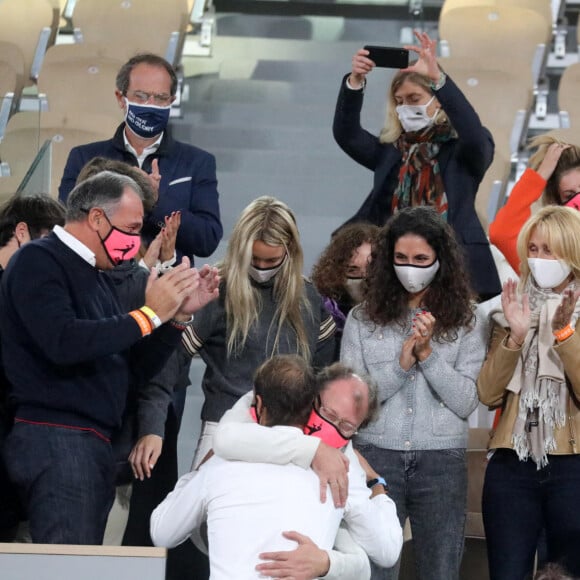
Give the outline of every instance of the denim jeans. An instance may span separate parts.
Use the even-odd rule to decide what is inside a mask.
[[[5,459],[8,470],[23,499],[29,517],[31,537],[34,543],[71,544],[102,544],[106,522],[114,497],[114,460],[110,443],[90,432],[74,429],[16,422],[5,443]]]
[[[574,577],[580,576],[580,512],[578,499],[580,491],[580,455],[550,455],[548,465],[539,470],[532,460],[520,461],[515,452],[509,449],[498,449],[487,464],[483,493],[483,516],[486,535],[491,580],[522,580],[531,576],[536,548],[541,530],[545,528],[547,544],[547,560],[563,564]]]
[[[395,503],[401,526],[409,516],[411,525],[415,558],[416,576],[418,580],[458,580],[463,549],[467,490],[467,471],[465,449],[401,451],[387,450],[371,445],[357,445],[358,449],[374,469],[385,478],[389,487],[389,495]],[[372,564],[372,580],[394,580],[398,577],[399,565],[387,570]]]

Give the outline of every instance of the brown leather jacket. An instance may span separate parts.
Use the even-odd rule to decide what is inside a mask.
[[[507,347],[506,341],[510,331],[494,323],[489,352],[478,377],[477,388],[480,401],[491,408],[502,407],[502,412],[499,423],[490,440],[489,448],[512,448],[512,433],[519,406],[519,395],[505,390],[512,376],[522,349],[513,350]],[[569,396],[566,424],[561,428],[555,428],[554,432],[557,448],[554,454],[580,454],[580,411],[580,338],[577,331],[570,338],[553,346],[563,363],[570,391],[574,395]]]

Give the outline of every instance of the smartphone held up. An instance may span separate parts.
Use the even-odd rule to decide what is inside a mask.
[[[368,58],[374,62],[377,67],[401,69],[409,67],[409,51],[403,48],[367,45],[363,48],[369,52]]]

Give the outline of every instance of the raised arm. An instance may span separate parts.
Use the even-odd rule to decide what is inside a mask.
[[[338,145],[355,161],[373,171],[376,169],[381,150],[381,145],[378,138],[361,127],[360,118],[364,95],[364,88],[366,81],[366,75],[376,66],[368,57],[368,51],[360,48],[352,59],[352,71],[342,79],[335,110],[333,125],[333,135]]]
[[[517,252],[517,238],[521,229],[531,214],[531,205],[541,197],[548,180],[554,172],[562,154],[569,146],[555,141],[548,146],[537,170],[529,168],[524,172],[511,191],[506,203],[498,212],[494,220],[489,227],[490,241],[502,252],[513,269],[519,273],[519,258]]]

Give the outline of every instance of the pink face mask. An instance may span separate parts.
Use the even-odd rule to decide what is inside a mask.
[[[578,211],[580,211],[580,192],[578,193],[577,193],[564,204],[565,207],[569,207]]]
[[[347,445],[350,439],[343,436],[334,424],[331,423],[319,414],[314,407],[304,429],[304,434],[314,436],[320,438],[323,442],[332,447],[339,449]],[[250,406],[250,413],[254,421],[258,422],[258,419],[255,405]]]
[[[346,438],[338,429],[335,425],[320,415],[314,407],[306,425],[304,428],[304,434],[311,435],[320,438],[323,442],[332,447],[339,449],[347,445],[351,438]]]
[[[134,234],[126,232],[112,225],[108,217],[105,215],[111,229],[105,238],[101,238],[101,242],[109,259],[114,266],[118,265],[123,261],[129,260],[137,255],[140,247],[140,234]]]

